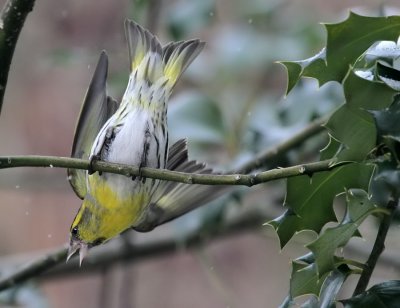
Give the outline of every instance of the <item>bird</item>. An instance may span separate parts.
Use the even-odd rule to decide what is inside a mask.
[[[102,51],[84,99],[75,131],[71,156],[76,158],[89,159],[91,163],[96,160],[138,166],[139,168],[148,167],[194,173],[214,173],[206,164],[188,159],[187,139],[181,139],[170,146],[167,124],[168,101],[174,87],[182,74],[204,48],[205,42],[195,39],[172,42],[162,46],[158,38],[133,20],[125,19],[125,33],[128,44],[130,71],[128,83],[120,103],[107,95],[108,57],[106,51]],[[146,178],[140,175],[132,177],[104,172],[95,172],[88,170],[68,169],[68,179],[76,195],[83,201],[70,227],[68,255],[67,260],[78,251],[81,265],[90,248],[104,243],[130,228],[140,232],[147,232],[192,210],[214,199],[223,193],[223,187],[185,184]]]

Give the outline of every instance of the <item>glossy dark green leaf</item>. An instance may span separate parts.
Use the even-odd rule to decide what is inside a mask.
[[[389,201],[393,196],[400,195],[400,170],[398,170],[398,164],[397,160],[392,157],[382,159],[376,163],[377,168],[370,186],[370,193],[371,191],[373,201],[381,206],[386,206]]]
[[[397,141],[400,141],[400,96],[396,96],[393,102],[389,107],[382,110],[376,111],[371,111],[375,120],[376,125],[378,129],[378,131],[381,136],[391,138]]]
[[[292,271],[290,283],[290,296],[293,298],[303,295],[310,294],[318,295],[322,286],[327,275],[319,278],[316,267],[314,263],[309,265],[292,261]]]
[[[395,308],[399,307],[400,299],[400,280],[391,280],[393,281],[388,281],[375,285],[368,290],[357,296],[341,301],[345,308],[373,307],[376,308]]]
[[[337,249],[344,246],[353,236],[364,219],[372,213],[382,211],[382,212],[386,211],[382,208],[378,208],[370,199],[368,195],[364,190],[358,189],[352,189],[346,192],[347,209],[343,221],[338,226],[326,229],[316,240],[306,246],[313,252],[318,272],[320,276],[335,269],[334,259],[335,253]]]
[[[304,230],[312,230],[319,233],[321,229],[328,221],[337,221],[332,206],[332,202],[336,195],[343,192],[347,189],[356,188],[367,190],[374,167],[372,165],[358,164],[355,163],[336,168],[328,172],[322,172],[315,174],[310,178],[309,176],[294,177],[287,180],[287,193],[284,205],[289,208],[283,215],[268,223],[275,228],[280,240],[281,247],[285,246],[295,233]]]
[[[349,69],[366,50],[377,41],[388,40],[392,41],[396,40],[400,32],[400,16],[380,17],[371,17],[361,16],[351,12],[349,16],[345,21],[334,24],[325,24],[327,35],[327,41],[326,48],[315,56],[306,60],[290,62],[282,62],[287,67],[288,75],[288,90],[289,92],[301,77],[309,77],[316,78],[319,82],[321,86],[328,81],[335,81],[342,82],[346,75]]]
[[[284,65],[287,71],[288,77],[288,82],[287,87],[286,94],[288,94],[298,82],[302,76],[306,76],[311,77],[318,76],[317,80],[318,80],[320,85],[322,85],[330,80],[326,71],[326,61],[325,63],[326,51],[324,47],[319,53],[312,57],[304,60],[298,61],[281,61],[280,63]]]
[[[351,271],[347,265],[342,265],[337,269],[336,269],[329,274],[325,280],[322,286],[318,298],[317,296],[313,296],[300,307],[304,308],[336,308],[336,298],[343,284],[349,275]]]
[[[330,118],[326,126],[333,138],[334,138],[343,144],[343,150],[337,155],[338,161],[363,161],[366,157],[376,146],[376,138],[377,134],[376,127],[372,115],[366,110],[379,110],[388,107],[392,102],[396,93],[397,92],[380,82],[369,81],[359,77],[353,73],[350,73],[344,82],[344,91],[346,103],[335,112]]]
[[[329,142],[327,146],[323,149],[321,151],[320,159],[323,160],[330,159],[336,156],[341,152],[343,148],[343,144],[341,144],[338,140],[334,139],[330,134],[329,138]]]

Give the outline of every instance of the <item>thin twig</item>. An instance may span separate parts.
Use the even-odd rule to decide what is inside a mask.
[[[4,6],[0,16],[0,114],[2,108],[4,96],[7,84],[9,71],[18,38],[28,13],[32,11],[35,0],[9,0]]]
[[[101,161],[94,161],[91,166],[94,171],[98,171],[125,175],[130,177],[141,175],[142,177],[190,184],[213,185],[243,185],[248,187],[267,182],[279,179],[304,175],[311,175],[318,172],[328,171],[335,168],[352,162],[344,162],[336,165],[334,160],[326,160],[304,164],[283,168],[278,168],[262,172],[250,174],[201,174],[187,173],[155,168],[132,166]],[[90,165],[89,160],[83,160],[74,158],[62,157],[27,155],[29,156],[14,156],[0,157],[0,169],[4,168],[23,167],[52,167],[83,169],[88,169]]]
[[[37,276],[47,271],[44,277],[64,276],[67,274],[83,274],[96,269],[123,261],[133,261],[161,255],[172,252],[181,247],[173,238],[168,240],[126,247],[128,245],[123,245],[120,249],[116,249],[109,244],[94,250],[87,259],[83,271],[72,259],[68,264],[64,264],[52,270],[48,270],[58,264],[61,264],[65,260],[67,252],[66,247],[58,250],[27,265],[22,269],[18,270],[7,277],[0,280],[0,291]],[[322,119],[311,124],[290,139],[278,145],[272,149],[268,150],[257,156],[257,162],[253,163],[249,162],[238,169],[244,173],[250,171],[251,168],[258,168],[263,165],[269,159],[273,159],[292,148],[297,146],[302,142],[320,131],[320,126],[326,119]],[[17,159],[11,156],[0,158],[0,168],[30,166],[73,168],[87,169],[89,166],[89,162],[70,158],[66,159],[54,157],[35,157],[28,162],[21,157]],[[268,219],[258,214],[245,216],[235,222],[231,222],[224,226],[216,232],[209,233],[208,236],[212,240],[214,237],[223,236],[255,228]],[[186,246],[199,245],[205,240],[201,235],[195,233],[187,237]],[[93,167],[96,171],[103,167],[101,162],[94,162]],[[109,169],[102,170],[110,172],[114,164],[108,164]],[[147,176],[146,168],[142,168],[142,176]],[[296,172],[306,170],[298,166],[295,169]],[[139,172],[138,168],[130,167],[130,171]],[[121,171],[121,167],[117,165],[117,170]],[[277,169],[279,173],[284,169]],[[327,166],[327,170],[332,167]],[[161,171],[157,169],[153,171]]]
[[[59,249],[52,253],[48,254],[41,258],[25,265],[25,266],[9,276],[5,278],[0,281],[0,291],[4,290],[8,288],[13,287],[26,280],[29,278],[34,277],[45,271],[50,268],[66,260],[67,254],[67,248],[63,247],[62,249]]]
[[[374,269],[380,256],[384,250],[385,246],[385,241],[391,222],[393,218],[398,204],[398,199],[394,200],[390,200],[387,205],[387,208],[390,212],[390,214],[384,216],[380,224],[376,239],[372,250],[366,263],[353,294],[355,296],[365,291],[367,287],[371,277]]]

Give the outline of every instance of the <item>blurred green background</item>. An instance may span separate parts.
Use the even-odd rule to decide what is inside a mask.
[[[0,122],[0,155],[31,154],[69,156],[76,122],[82,100],[101,50],[107,50],[110,62],[109,75],[109,93],[117,99],[121,99],[128,77],[128,60],[123,28],[124,18],[131,18],[152,30],[164,42],[197,37],[207,42],[206,48],[186,72],[176,88],[169,104],[169,127],[172,140],[188,136],[191,156],[224,170],[231,169],[248,160],[256,153],[288,138],[315,118],[327,113],[343,101],[341,89],[332,82],[319,89],[314,80],[305,80],[285,99],[286,78],[284,68],[274,61],[304,59],[316,53],[324,46],[325,34],[320,22],[338,22],[346,18],[350,8],[361,14],[379,15],[383,7],[386,14],[399,13],[397,1],[379,1],[245,0],[165,1],[145,0],[133,1],[81,0],[59,1],[37,1],[23,28],[14,56]],[[24,307],[277,307],[287,293],[290,270],[290,258],[305,252],[300,237],[282,251],[272,230],[265,226],[262,232],[248,232],[215,242],[203,248],[154,258],[135,264],[118,264],[106,271],[64,278],[44,279],[39,283],[14,293],[3,293],[3,298],[14,298]],[[13,270],[12,264],[33,259],[44,251],[67,242],[69,226],[81,203],[69,186],[65,170],[29,168],[0,171],[0,271]],[[203,223],[207,215],[223,208],[224,218],[258,207],[271,217],[280,213],[284,192],[284,181],[247,189],[239,189],[235,197],[226,198],[147,234],[135,234],[136,241],[148,241],[168,235],[182,238],[186,232]],[[286,157],[287,165],[315,159],[320,148],[328,141],[325,135],[309,142]],[[399,272],[385,266],[377,270],[377,279],[386,280],[394,277]]]

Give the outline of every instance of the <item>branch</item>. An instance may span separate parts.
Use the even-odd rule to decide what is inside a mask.
[[[112,244],[101,246],[93,251],[85,260],[83,267],[84,271],[79,267],[77,257],[67,263],[64,263],[68,250],[64,247],[37,260],[27,265],[23,268],[5,278],[0,280],[0,291],[2,291],[41,274],[50,268],[58,264],[63,264],[46,273],[42,278],[51,278],[69,275],[86,273],[90,271],[95,271],[120,261],[121,262],[147,260],[151,257],[166,255],[183,247],[190,248],[202,245],[206,242],[230,235],[235,234],[258,227],[267,219],[256,210],[252,214],[244,215],[228,223],[224,227],[214,229],[206,234],[196,231],[187,236],[184,243],[173,238],[163,240],[159,240],[147,243],[127,245],[121,241],[115,241],[113,246]],[[119,245],[119,247],[114,246]]]
[[[67,253],[67,248],[63,248],[45,256],[37,260],[27,264],[25,266],[9,276],[9,277],[0,280],[0,291],[4,290],[11,287],[15,286],[22,282],[43,272],[47,269],[55,265],[60,263],[66,259]]]
[[[376,239],[372,250],[367,261],[366,261],[364,270],[363,270],[353,294],[353,296],[360,294],[366,290],[374,269],[380,256],[384,250],[385,246],[385,241],[390,225],[395,213],[397,206],[398,200],[390,200],[387,205],[387,209],[391,212],[389,214],[384,216],[380,224]]]
[[[29,12],[32,11],[35,0],[9,0],[4,6],[0,16],[0,114],[2,106],[8,78],[9,71],[15,48],[19,35]]]
[[[352,162],[345,162],[335,165],[335,161],[331,159],[283,168],[278,168],[262,172],[250,174],[199,174],[180,172],[163,169],[144,167],[140,167],[94,160],[91,166],[89,161],[75,158],[46,156],[41,156],[29,155],[27,156],[14,156],[0,157],[0,169],[16,167],[52,167],[82,169],[87,169],[90,167],[95,171],[119,174],[131,177],[139,175],[143,177],[189,184],[214,185],[238,185],[251,186],[279,179],[304,175],[311,175],[317,172],[327,171]]]
[[[56,277],[60,275],[76,273],[86,273],[86,270],[94,270],[98,267],[104,267],[118,261],[139,260],[170,253],[183,246],[172,238],[167,240],[131,246],[124,245],[120,250],[109,244],[95,249],[86,260],[84,272],[77,266],[77,262],[71,261],[46,273],[45,277]],[[65,260],[67,252],[65,247],[43,257],[27,265],[11,274],[6,278],[0,280],[0,291],[16,285],[41,274]],[[265,164],[268,160],[272,160],[300,144],[305,140],[321,131],[321,125],[326,119],[321,119],[312,123],[290,139],[256,156],[256,162],[251,161],[238,168],[238,173],[246,173]],[[0,169],[4,168],[28,166],[56,167],[85,169],[89,168],[89,162],[77,159],[50,157],[31,157],[27,161],[22,157],[13,157],[0,157]],[[258,213],[254,215],[244,216],[237,221],[229,223],[222,228],[206,234],[208,240],[238,232],[253,229],[268,219]],[[105,167],[100,161],[92,163],[95,170],[112,171],[120,171],[122,175],[127,173],[121,165],[107,164],[110,169],[99,169]],[[204,243],[205,239],[197,233],[193,233],[186,239],[186,246],[195,246]],[[292,171],[298,173],[300,169],[305,174],[306,168],[297,165]],[[138,168],[128,166],[128,171],[133,171],[132,175],[138,175]],[[282,174],[287,172],[290,168],[271,170]],[[148,168],[142,168],[142,176],[146,174]],[[327,169],[334,168],[326,164]],[[159,168],[151,170],[160,172]],[[185,174],[190,178],[193,174]],[[160,170],[168,173],[172,171]],[[238,175],[234,175],[236,181]],[[313,172],[316,172],[315,165]]]

